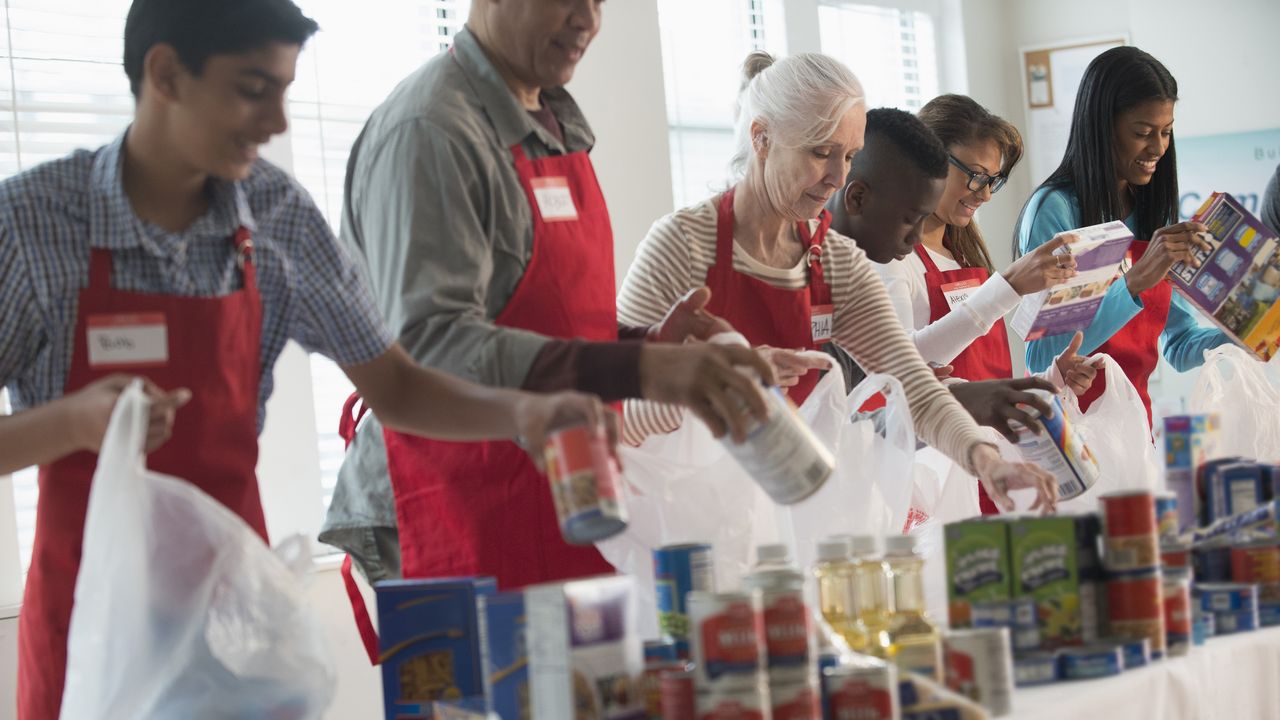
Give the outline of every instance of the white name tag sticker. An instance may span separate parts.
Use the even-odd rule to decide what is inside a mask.
[[[86,319],[88,357],[89,367],[96,368],[153,367],[166,365],[168,361],[167,326],[164,313],[138,313],[134,314],[109,314],[91,315]]]
[[[542,219],[547,222],[577,221],[578,215],[566,177],[556,176],[554,177],[537,177],[531,179],[531,185]]]
[[[950,310],[954,310],[959,305],[966,301],[981,284],[977,279],[969,279],[945,284],[940,286]]]
[[[823,342],[830,341],[832,336],[834,305],[817,305],[811,307],[811,317],[812,337],[814,342]]]

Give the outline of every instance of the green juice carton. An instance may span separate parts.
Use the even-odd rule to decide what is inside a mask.
[[[949,625],[953,628],[972,627],[972,610],[975,603],[1007,601],[1012,597],[1011,555],[1009,537],[1010,523],[1006,520],[992,518],[967,520],[949,524],[945,527],[946,563]]]
[[[1042,649],[1050,649],[1083,644],[1098,638],[1098,599],[1101,587],[1096,554],[1097,516],[1024,517],[1014,520],[1009,528],[1012,563],[1012,591],[1016,597],[1030,597],[1035,600],[1038,627]]]

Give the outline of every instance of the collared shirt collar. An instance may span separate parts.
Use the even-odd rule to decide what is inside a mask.
[[[566,139],[563,144],[538,122],[522,107],[481,46],[469,29],[465,28],[455,36],[452,54],[466,76],[497,132],[500,143],[508,147],[526,141],[531,133],[543,144],[558,153],[590,150],[596,139],[578,105],[563,87],[543,90],[541,96],[545,105],[551,109],[561,124]]]
[[[143,221],[135,213],[123,187],[123,163],[127,131],[99,151],[92,166],[89,185],[90,247],[118,250],[140,247],[157,256],[165,256],[184,252],[188,241],[214,237],[229,238],[241,224],[253,231],[256,227],[246,199],[239,183],[213,178],[208,182],[211,196],[208,210],[183,232],[172,233]]]

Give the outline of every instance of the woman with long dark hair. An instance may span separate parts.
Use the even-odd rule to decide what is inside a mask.
[[[1174,295],[1166,273],[1179,260],[1196,264],[1195,248],[1209,249],[1208,243],[1195,235],[1208,229],[1196,222],[1178,222],[1178,197],[1173,126],[1178,84],[1161,62],[1135,47],[1118,47],[1100,54],[1086,69],[1078,91],[1067,148],[1061,164],[1034,193],[1023,208],[1015,234],[1015,252],[1029,252],[1049,241],[1059,232],[1121,219],[1136,236],[1121,278],[1111,285],[1092,325],[1085,331],[1081,352],[1106,352],[1118,362],[1141,395],[1150,417],[1148,378],[1157,366],[1161,344],[1165,358],[1180,372],[1202,364],[1203,351],[1231,341],[1220,330],[1199,327],[1186,301]],[[1027,368],[1042,370],[1069,342],[1062,334],[1029,342],[1026,353]],[[1101,376],[1081,399],[1085,408],[1106,386]]]

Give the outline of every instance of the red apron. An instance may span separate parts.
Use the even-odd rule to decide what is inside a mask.
[[[571,546],[562,539],[548,483],[519,446],[508,441],[467,443],[436,441],[384,429],[389,473],[395,496],[404,577],[491,575],[504,590],[536,583],[614,571],[594,547]],[[612,230],[607,209],[588,155],[584,151],[530,161],[518,144],[510,149],[533,215],[533,256],[512,298],[495,320],[497,326],[521,329],[559,339],[582,338],[592,342],[617,340]]]
[[[779,348],[816,350],[830,341],[834,315],[831,291],[825,280],[821,260],[821,247],[832,218],[825,209],[820,213],[818,229],[810,235],[808,222],[796,223],[800,238],[807,247],[809,262],[809,284],[807,289],[795,290],[777,288],[763,281],[738,272],[733,267],[734,191],[733,187],[722,195],[718,203],[716,257],[706,276],[706,285],[713,291],[707,310],[725,319],[754,346],[765,345]],[[810,371],[800,378],[798,384],[788,389],[789,397],[799,406],[818,383],[820,373]]]
[[[1000,319],[996,321],[989,332],[984,336],[977,339],[951,361],[954,377],[972,381],[1012,378],[1011,355],[1004,321]],[[977,267],[960,268],[955,270],[940,271],[923,245],[917,245],[915,251],[925,266],[925,281],[929,299],[931,324],[946,316],[951,310],[946,294],[954,283],[968,283],[975,287],[987,281],[989,273],[985,268]],[[998,514],[999,510],[986,493],[985,488],[979,484],[979,504],[984,515]]]
[[[89,282],[79,295],[72,361],[64,390],[67,395],[114,371],[141,374],[165,389],[189,387],[193,399],[181,410],[169,441],[146,459],[150,469],[186,479],[240,515],[266,540],[267,534],[255,473],[257,458],[257,417],[260,373],[261,304],[250,256],[252,245],[248,229],[240,228],[232,239],[234,250],[243,254],[244,289],[219,297],[191,297],[118,291],[110,287],[112,264],[110,251],[96,248],[91,251]],[[58,717],[64,683],[68,633],[91,482],[98,455],[80,451],[40,469],[38,507],[33,551],[19,623],[18,720],[53,720]],[[163,314],[168,336],[168,360],[161,366],[91,368],[86,340],[89,318],[140,313]]]
[[[1160,361],[1159,338],[1165,329],[1172,300],[1172,287],[1167,278],[1140,294],[1144,308],[1116,333],[1093,352],[1106,353],[1113,357],[1134,385],[1146,408],[1149,427],[1151,420],[1151,404],[1149,396],[1148,381]],[[1081,408],[1085,410],[1099,397],[1106,387],[1105,374],[1099,373],[1094,380],[1090,390],[1079,399]],[[1134,262],[1141,258],[1149,246],[1149,241],[1134,241],[1130,246],[1130,254]],[[1124,282],[1123,277],[1115,282]]]

